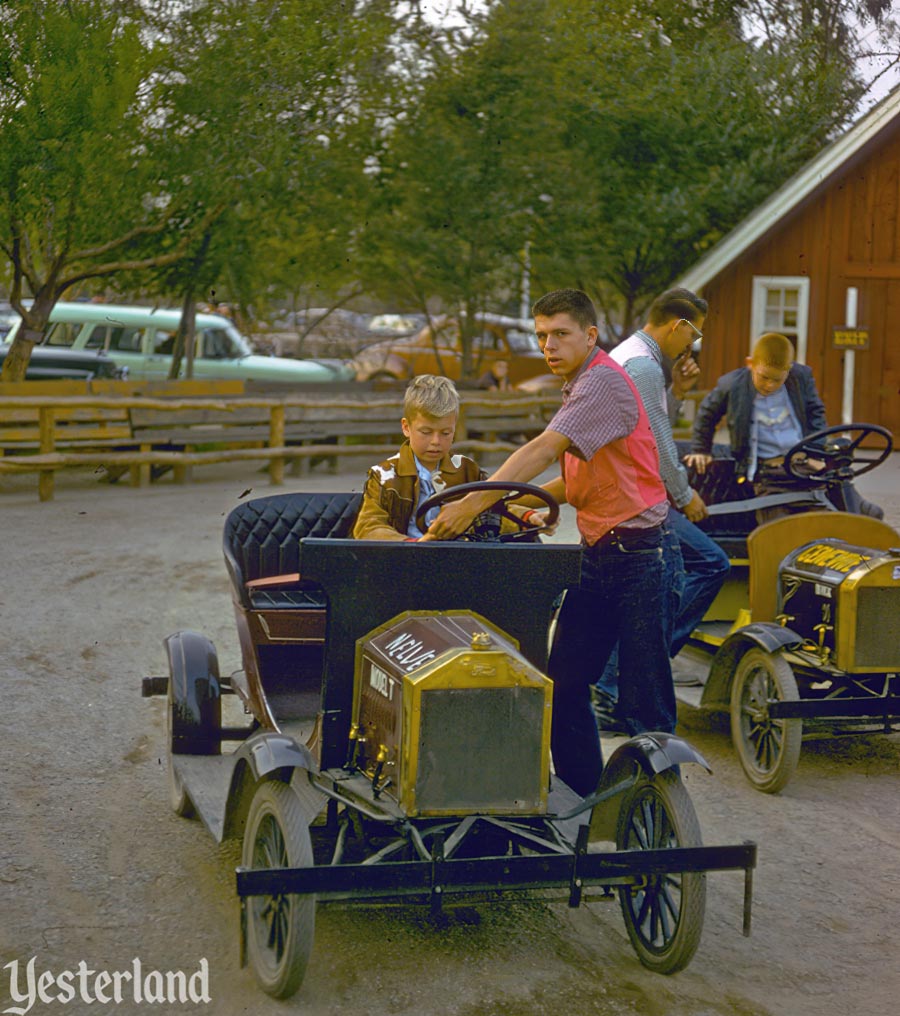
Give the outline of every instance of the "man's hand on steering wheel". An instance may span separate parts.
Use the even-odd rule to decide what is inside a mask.
[[[532,538],[536,533],[549,530],[556,525],[559,515],[559,506],[554,497],[542,488],[531,484],[511,481],[479,481],[448,488],[424,501],[416,513],[416,525],[423,530],[426,513],[437,506],[442,510],[421,539],[427,541],[455,539],[469,530],[480,514],[489,510],[516,525],[518,531],[497,536],[499,543]],[[509,507],[511,503],[526,496],[538,498],[548,509],[544,524],[536,527],[532,522],[514,513]],[[506,492],[500,497],[495,496],[497,491]]]

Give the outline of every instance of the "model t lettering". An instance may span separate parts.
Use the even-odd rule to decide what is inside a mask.
[[[372,663],[369,678],[370,687],[390,701],[393,696],[393,683],[385,672]]]

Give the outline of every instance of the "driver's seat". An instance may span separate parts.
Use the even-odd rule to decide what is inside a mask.
[[[897,544],[900,537],[891,526],[875,518],[846,512],[830,511],[826,512],[810,512],[782,517],[761,525],[748,534],[747,543],[750,566],[749,595],[752,622],[775,621],[777,612],[778,576],[781,562],[788,553],[808,542],[824,538],[834,538],[884,551]]]

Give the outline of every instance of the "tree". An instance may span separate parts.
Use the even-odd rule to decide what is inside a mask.
[[[613,0],[601,6],[586,0],[560,4],[551,0],[529,0],[528,4],[494,6],[484,32],[513,46],[534,38],[538,24],[544,40],[530,54],[541,75],[519,137],[532,154],[520,157],[520,164],[538,165],[547,200],[537,206],[532,256],[535,278],[548,286],[579,284],[628,329],[650,299],[812,156],[848,122],[861,93],[853,71],[837,60],[823,67],[795,59],[796,47],[806,45],[800,24],[792,46],[761,45],[748,37],[739,5],[710,0],[685,4],[676,0]]]
[[[52,307],[67,288],[87,279],[174,262],[188,253],[193,236],[207,228],[221,209],[186,205],[172,199],[159,166],[142,157],[147,111],[152,108],[154,43],[148,38],[142,6],[87,0],[76,4],[39,0],[31,5],[3,5],[0,42],[0,248],[12,265],[10,301],[25,321],[3,365],[3,379],[22,378],[33,343],[43,334]],[[169,241],[152,254],[139,250],[144,241],[166,235]],[[25,306],[26,288],[35,299]]]
[[[192,300],[228,278],[248,278],[276,222],[302,220],[330,188],[329,167],[341,164],[348,139],[371,123],[373,96],[385,92],[397,0],[346,0],[337,11],[331,0],[240,0],[176,5],[160,0],[130,6],[93,0],[77,4],[40,0],[40,17],[19,10],[5,15],[3,107],[0,134],[2,194],[0,242],[13,264],[12,301],[26,322],[4,366],[5,377],[22,376],[31,343],[38,338],[59,295],[76,281],[117,274],[125,287]],[[26,286],[35,298],[27,309],[22,302]]]

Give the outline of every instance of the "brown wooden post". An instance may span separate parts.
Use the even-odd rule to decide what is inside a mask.
[[[270,427],[269,448],[281,447],[285,446],[285,407],[282,402],[271,406],[270,413]],[[284,473],[285,465],[283,457],[275,457],[270,460],[269,472],[271,485],[282,485],[284,481]]]
[[[53,406],[40,406],[39,411],[39,437],[41,454],[52,454],[55,450],[55,414]],[[55,473],[53,469],[39,471],[39,500],[43,502],[52,500],[54,496],[54,483]]]
[[[468,429],[466,419],[466,406],[461,402],[459,406],[455,435],[453,440],[456,442],[467,440],[468,436]]]

